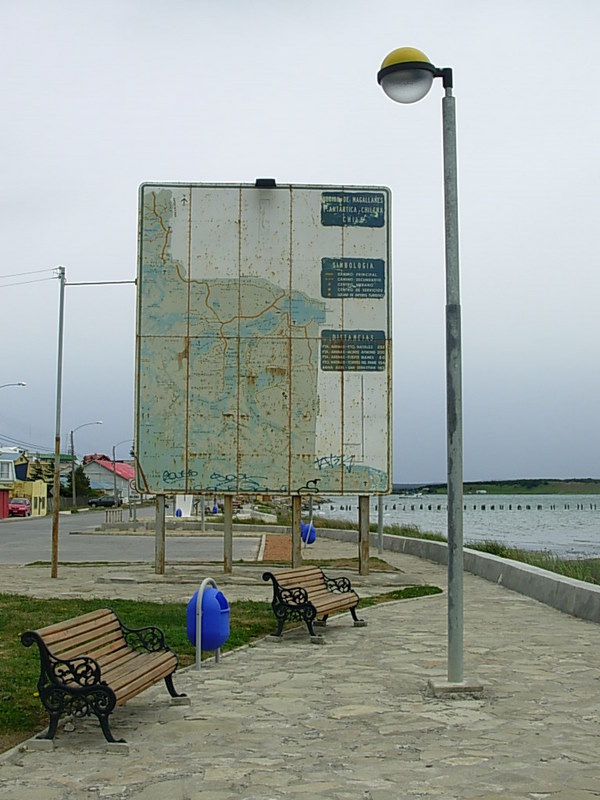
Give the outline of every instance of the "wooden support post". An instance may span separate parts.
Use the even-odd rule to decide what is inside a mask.
[[[232,573],[233,541],[233,537],[232,533],[233,529],[232,517],[233,499],[231,495],[224,495],[224,573]]]
[[[370,497],[367,495],[360,495],[358,499],[359,517],[359,575],[365,575],[369,574],[369,543],[370,533],[369,529],[370,525],[369,513],[370,509]]]
[[[301,495],[292,495],[292,566],[293,568],[301,566],[302,562],[301,547]]]
[[[161,575],[165,575],[165,533],[166,529],[165,514],[165,495],[156,495],[155,539],[155,573]]]

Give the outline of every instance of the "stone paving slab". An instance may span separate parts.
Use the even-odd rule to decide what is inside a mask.
[[[64,800],[99,797],[169,800],[267,800],[321,798],[336,800],[399,800],[403,798],[537,800],[589,800],[600,797],[600,626],[565,615],[467,573],[464,577],[465,613],[465,672],[484,683],[482,697],[436,698],[427,693],[427,681],[446,678],[446,594],[363,609],[369,627],[355,629],[348,614],[333,617],[325,628],[326,646],[314,646],[303,627],[224,655],[218,663],[206,661],[199,672],[189,667],[175,675],[176,688],[190,695],[191,706],[171,705],[164,685],[153,687],[110,716],[114,734],[128,739],[127,752],[107,748],[97,721],[77,719],[71,731],[61,727],[53,750],[33,750],[26,744],[0,757],[0,798],[8,800]],[[385,553],[387,559],[414,580],[445,586],[445,568],[415,558]],[[137,583],[138,592],[173,596],[183,588],[155,580]],[[21,577],[32,595],[49,591],[47,577]],[[52,587],[74,592],[75,577],[62,568]],[[130,583],[110,584],[113,597],[132,590]],[[332,550],[354,555],[355,547],[332,542]],[[243,592],[252,584],[250,573],[239,571]],[[8,571],[0,566],[0,581]]]

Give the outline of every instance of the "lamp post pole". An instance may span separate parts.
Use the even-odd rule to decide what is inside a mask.
[[[75,509],[76,506],[76,495],[75,472],[75,461],[74,438],[74,430],[71,430],[70,435],[71,459],[71,471],[72,493],[72,504]]]
[[[58,549],[59,527],[60,493],[60,448],[62,377],[63,345],[64,311],[64,296],[66,279],[64,266],[58,266],[59,287],[59,305],[57,361],[56,402],[55,437],[54,471],[53,490],[53,513],[51,559],[51,578],[58,578]]]
[[[459,261],[457,167],[455,102],[451,85],[446,87],[445,95],[442,100],[443,128],[445,231],[446,270],[446,362],[447,426],[448,536],[448,683],[460,683],[464,681],[463,612],[463,442],[462,419],[462,360]]]
[[[422,52],[414,48],[405,47],[395,50],[385,58],[377,77],[378,81],[388,96],[396,102],[405,103],[417,102],[428,93],[434,78],[442,78],[445,95],[442,100],[443,132],[446,290],[446,395],[447,431],[448,540],[448,684],[439,688],[441,692],[459,689],[478,692],[480,686],[466,684],[464,677],[463,638],[463,469],[461,320],[459,263],[458,208],[455,99],[452,93],[453,81],[451,68],[436,68]]]
[[[74,429],[70,431],[71,462],[71,471],[72,493],[72,501],[73,507],[76,507],[76,494],[75,461],[74,437],[74,433],[81,428],[92,425],[102,424],[102,421],[93,421],[78,426]]]
[[[113,461],[113,497],[116,508],[118,506],[117,490],[116,469],[116,458],[115,454],[116,446],[115,444],[112,449]]]
[[[113,476],[113,494],[115,505],[118,508],[117,482],[116,465],[116,448],[122,444],[129,442],[133,442],[133,439],[128,439],[126,440],[122,440],[112,447]]]

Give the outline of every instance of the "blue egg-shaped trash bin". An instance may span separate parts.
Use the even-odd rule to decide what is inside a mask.
[[[230,610],[228,602],[222,592],[214,588],[205,588],[202,595],[201,634],[201,651],[211,651],[219,649],[228,639],[230,630],[229,618]],[[187,636],[192,645],[196,646],[196,613],[198,592],[195,592],[187,606]]]
[[[301,535],[302,541],[308,544],[312,544],[316,539],[316,532],[314,527],[312,523],[309,524],[301,521]]]

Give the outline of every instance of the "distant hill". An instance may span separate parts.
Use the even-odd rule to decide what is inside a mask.
[[[464,482],[464,494],[482,492],[490,494],[600,494],[600,479],[591,478],[551,479],[539,478],[535,479],[520,479],[496,481]],[[393,489],[394,493],[412,492],[419,491],[434,494],[446,494],[448,485],[444,484],[394,484]]]

